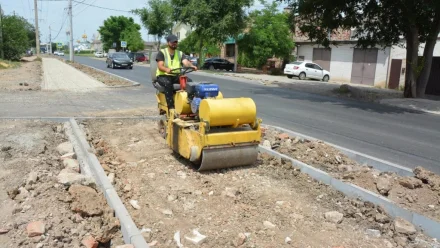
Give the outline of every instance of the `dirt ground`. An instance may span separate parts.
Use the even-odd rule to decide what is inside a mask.
[[[29,62],[22,61],[18,67],[5,69],[0,69],[0,90],[5,91],[13,91],[36,90],[41,90],[42,74],[42,62],[37,60],[33,61]]]
[[[96,111],[92,111],[88,112],[84,111],[82,115],[84,116],[103,117],[138,117],[153,116],[157,115],[157,107],[139,107],[137,108],[126,109],[118,110],[114,110]]]
[[[172,153],[158,133],[156,123],[148,120],[87,120],[81,124],[87,133],[87,138],[96,150],[103,168],[114,181],[115,188],[147,242],[157,247],[176,247],[178,241],[185,247],[357,247],[429,247],[426,237],[416,232],[411,224],[400,219],[393,220],[381,209],[370,203],[344,197],[342,194],[308,177],[290,164],[262,154],[254,166],[227,169],[201,173],[194,170],[192,166]],[[189,240],[192,236],[195,229],[204,236],[198,246]]]
[[[108,86],[129,86],[133,85],[133,83],[129,81],[123,79],[94,69],[75,62],[71,63],[69,62],[68,64],[81,71],[85,73]],[[105,63],[102,65],[105,66]]]
[[[381,172],[367,165],[361,165],[347,157],[336,149],[320,141],[313,141],[301,139],[297,137],[289,137],[286,133],[281,133],[271,129],[267,129],[264,133],[263,138],[261,143],[281,153],[327,172],[337,178],[347,181],[384,196],[403,207],[440,221],[440,176],[426,170],[421,167],[417,167],[414,171],[415,177],[403,177],[393,173]]]
[[[71,146],[65,135],[61,123],[25,120],[16,121],[4,120],[0,123],[0,241],[1,247],[63,247],[76,248],[85,247],[84,242],[94,243],[95,247],[110,247],[123,244],[122,235],[119,229],[119,221],[113,217],[113,211],[105,204],[105,200],[100,192],[95,190],[95,185],[92,179],[83,175],[79,174],[80,170]]]

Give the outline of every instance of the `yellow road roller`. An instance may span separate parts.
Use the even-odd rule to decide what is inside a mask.
[[[192,68],[181,68],[171,71],[180,76],[180,84],[174,84],[175,115],[169,115],[163,87],[157,82],[156,73],[157,63],[154,56],[158,53],[153,53],[151,61],[150,70],[153,85],[157,91],[156,95],[160,117],[159,129],[165,139],[167,144],[172,150],[193,163],[198,171],[202,171],[251,165],[257,160],[259,143],[261,138],[261,119],[257,118],[256,103],[250,98],[224,98],[219,89],[219,85],[208,82],[193,82],[185,75],[193,70]]]

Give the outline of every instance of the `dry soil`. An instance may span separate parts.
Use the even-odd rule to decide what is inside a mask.
[[[0,241],[1,247],[61,247],[76,248],[83,247],[84,240],[89,239],[95,242],[99,242],[99,247],[112,247],[123,244],[122,235],[119,229],[119,221],[113,217],[113,211],[107,206],[101,193],[95,189],[94,183],[80,174],[74,154],[68,154],[62,158],[61,154],[72,151],[62,127],[59,123],[25,120],[15,121],[7,120],[0,123]],[[77,178],[83,178],[83,181],[73,181]],[[60,172],[69,173],[62,176]],[[88,186],[81,185],[89,182]]]
[[[440,176],[426,170],[421,167],[417,167],[414,171],[415,177],[403,177],[393,173],[385,172],[381,172],[366,164],[361,165],[346,156],[338,150],[331,146],[321,141],[313,141],[302,139],[298,137],[290,137],[286,134],[272,129],[266,129],[264,133],[261,143],[266,145],[275,150],[307,164],[327,172],[337,178],[347,181],[384,196],[395,202],[402,207],[413,210],[419,213],[434,219],[440,222]]]
[[[0,69],[0,90],[5,91],[12,91],[35,90],[41,90],[42,74],[42,62],[37,60],[29,62],[20,62],[20,66],[16,68]]]
[[[112,180],[119,195],[148,242],[156,247],[176,247],[177,243],[175,236],[181,236],[177,240],[187,247],[197,247],[187,237],[191,238],[194,228],[207,237],[198,247],[374,247],[429,247],[424,236],[415,232],[414,226],[399,219],[393,220],[381,209],[370,203],[344,197],[342,194],[310,178],[288,163],[263,155],[251,166],[200,173],[194,170],[192,166],[172,153],[158,132],[156,123],[148,120],[86,120],[82,125],[87,133],[87,139],[95,149],[102,166]],[[401,225],[407,226],[406,230],[399,229]]]

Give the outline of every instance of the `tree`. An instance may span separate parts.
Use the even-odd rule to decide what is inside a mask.
[[[121,50],[121,42],[122,38],[131,38],[130,44],[127,40],[127,46],[133,46],[133,44],[135,48],[140,48],[138,44],[141,42],[143,43],[140,32],[141,26],[135,23],[133,18],[129,17],[121,16],[111,16],[105,20],[103,26],[100,26],[98,30],[101,36],[101,40],[103,43],[103,48],[106,50],[113,48],[113,43],[116,42],[116,50],[119,51]]]
[[[141,34],[138,29],[137,29],[133,26],[132,26],[128,28],[121,33],[121,40],[123,40],[127,42],[127,48],[131,51],[136,51],[143,50],[144,48],[144,43],[142,39]]]
[[[34,25],[30,23],[25,19],[23,19],[25,28],[27,30],[27,34],[29,42],[28,43],[28,47],[36,47],[36,36],[35,31],[36,33],[35,27]]]
[[[334,1],[312,0],[276,0],[289,3],[292,8],[291,16],[299,26],[300,31],[307,35],[310,39],[322,44],[327,47],[332,43],[328,38],[328,31],[334,32],[337,28],[349,29],[356,28],[358,33],[354,37],[358,39],[356,46],[363,48],[379,46],[384,47],[400,44],[405,38],[406,46],[406,75],[404,97],[424,97],[431,69],[433,52],[440,30],[440,0],[425,0],[421,1],[409,0],[382,0],[378,1],[364,0],[346,0]],[[418,57],[420,43],[425,43],[422,59]]]
[[[250,7],[254,0],[171,0],[174,10],[173,14],[175,21],[187,24],[193,28],[198,38],[198,50],[199,54],[202,54],[203,46],[207,40],[210,43],[220,43],[225,41],[229,37],[237,37],[242,32],[245,27],[246,21],[246,15],[243,7]]]
[[[31,26],[23,17],[16,15],[8,15],[3,17],[2,21],[3,37],[3,44],[4,58],[8,60],[20,60],[21,57],[26,51],[30,46],[28,34],[29,30],[28,28]]]
[[[245,33],[243,37],[238,42],[242,56],[253,62],[253,64],[259,68],[266,64],[268,58],[277,57],[285,58],[289,56],[294,46],[288,23],[288,15],[284,13],[280,13],[277,9],[277,3],[273,2],[272,4],[265,4],[265,9],[253,11],[250,15],[249,22],[249,31]]]
[[[132,13],[136,14],[140,17],[144,27],[148,30],[149,34],[157,36],[158,40],[158,50],[162,39],[165,35],[172,33],[173,21],[172,16],[173,12],[173,8],[169,0],[149,0],[149,4],[150,8],[144,8],[132,10]]]
[[[180,50],[187,54],[193,53],[197,53],[198,49],[198,42],[199,38],[198,38],[196,33],[194,32],[190,32],[186,37],[186,38],[181,41],[178,46]],[[205,54],[209,54],[213,56],[217,56],[220,55],[221,50],[220,49],[220,44],[212,43],[205,40],[203,44],[203,49],[205,50],[206,48]]]

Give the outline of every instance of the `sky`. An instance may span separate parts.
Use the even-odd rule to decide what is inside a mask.
[[[72,0],[73,10],[73,37],[75,43],[84,34],[88,35],[88,40],[91,40],[93,35],[98,33],[97,30],[103,24],[104,20],[113,15],[123,15],[133,17],[136,23],[141,24],[139,17],[127,12],[133,9],[146,7],[148,0]],[[38,14],[41,42],[45,43],[49,41],[49,33],[51,33],[52,41],[67,43],[68,39],[66,32],[69,28],[69,19],[67,15],[68,0],[37,0],[38,8]],[[31,23],[35,23],[34,4],[34,0],[0,0],[1,6],[5,14],[9,15],[14,13],[24,17]],[[144,41],[154,41],[153,35],[148,35],[148,31],[142,26],[141,34]],[[257,0],[255,0],[254,4],[250,10],[263,8],[263,5]],[[97,7],[104,7],[115,10],[102,9]],[[271,2],[274,0],[268,0],[265,2]],[[284,5],[279,8],[282,9]]]

